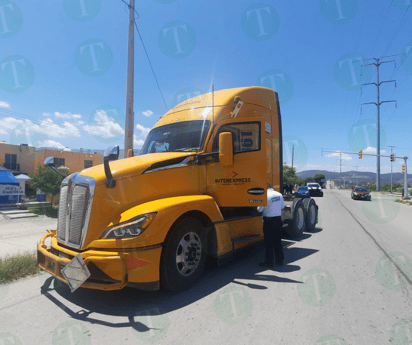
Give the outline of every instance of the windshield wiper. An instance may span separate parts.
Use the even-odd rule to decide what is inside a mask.
[[[194,148],[182,148],[174,150],[173,151],[173,152],[184,151],[189,151],[198,152],[198,148],[196,147]]]

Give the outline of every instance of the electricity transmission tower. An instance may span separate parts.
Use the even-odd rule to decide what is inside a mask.
[[[381,84],[386,83],[395,82],[395,89],[396,87],[396,81],[394,80],[384,81],[380,81],[379,69],[381,64],[393,62],[395,63],[395,69],[396,67],[396,60],[386,61],[380,61],[383,59],[402,54],[395,54],[397,55],[385,56],[378,58],[370,58],[361,61],[375,60],[375,62],[365,64],[361,66],[361,72],[363,67],[373,65],[377,68],[377,82],[370,83],[366,83],[361,85],[361,91],[363,86],[370,85],[375,85],[377,88],[377,102],[362,103],[361,106],[365,105],[372,104],[376,105],[377,109],[377,167],[376,186],[376,190],[380,192],[380,106],[384,103],[396,102],[395,100],[385,101],[380,101],[380,88]]]

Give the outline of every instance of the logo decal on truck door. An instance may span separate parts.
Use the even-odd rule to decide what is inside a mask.
[[[250,178],[234,178],[239,174],[233,171],[225,171],[225,178],[221,179],[215,179],[215,183],[221,183],[225,185],[236,184],[243,184],[249,182],[250,182]]]
[[[225,177],[226,179],[230,179],[235,177],[239,175],[235,172],[233,171],[229,172],[231,171],[226,171],[225,173]]]

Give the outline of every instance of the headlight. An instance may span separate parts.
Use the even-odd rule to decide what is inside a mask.
[[[357,195],[359,194],[355,192],[352,194]]]
[[[108,239],[132,238],[137,236],[141,234],[149,225],[152,222],[156,215],[156,213],[149,213],[151,214],[146,214],[135,217],[128,221],[116,225],[108,228],[103,234],[101,238]]]

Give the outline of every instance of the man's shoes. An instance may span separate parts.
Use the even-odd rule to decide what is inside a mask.
[[[259,266],[262,267],[267,267],[271,268],[274,267],[274,264],[269,262],[265,262],[267,261],[259,263]]]

